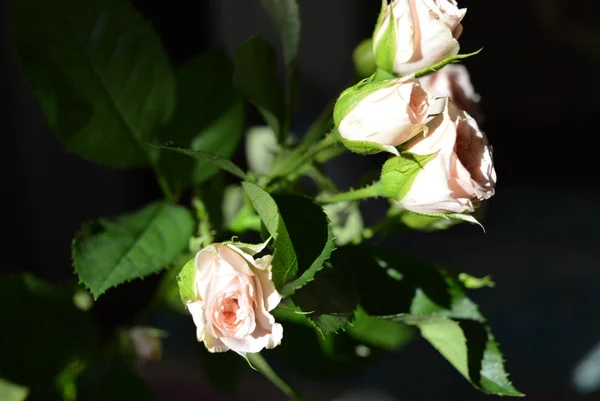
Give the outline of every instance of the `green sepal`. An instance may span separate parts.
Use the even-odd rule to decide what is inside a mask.
[[[474,52],[466,54],[457,54],[459,55],[449,57],[432,66],[417,72],[415,75],[417,78],[422,77],[435,72],[439,70],[445,66],[449,64],[453,64],[458,63],[464,59],[471,57],[480,53],[483,49],[480,49]]]
[[[418,215],[431,217],[436,218],[450,219],[451,220],[469,222],[467,223],[475,224],[481,227],[481,228],[485,233],[485,228],[473,215],[464,213],[437,214],[425,214],[413,212],[411,212]]]
[[[407,151],[403,151],[396,157],[388,159],[382,168],[381,177],[378,186],[379,186],[381,195],[390,198],[397,200],[402,200],[409,191],[418,174],[428,162],[432,160],[438,153],[423,155],[418,155]]]
[[[479,289],[485,287],[493,288],[496,284],[492,279],[492,275],[488,275],[481,278],[475,277],[463,272],[464,273],[459,273],[458,278],[465,288],[472,289]]]
[[[185,304],[196,301],[197,297],[195,291],[195,282],[197,271],[195,264],[195,258],[192,258],[184,265],[180,272],[177,276],[177,280],[181,301]]]
[[[396,58],[396,26],[393,8],[391,5],[387,5],[385,0],[382,2],[382,6],[379,18],[373,36],[373,51],[376,65],[386,71],[393,72]],[[377,33],[381,28],[385,20],[384,15],[386,11],[386,7],[389,8],[388,26],[377,42],[375,39]]]
[[[341,142],[346,148],[355,153],[366,155],[374,154],[382,152],[392,153],[394,156],[398,156],[399,153],[396,147],[389,145],[384,145],[373,142],[365,141],[360,141],[348,140],[341,137]]]
[[[273,237],[271,235],[267,240],[262,243],[258,244],[254,244],[246,243],[235,241],[228,241],[222,243],[225,245],[232,245],[239,249],[245,253],[253,256],[263,251],[267,246]]]

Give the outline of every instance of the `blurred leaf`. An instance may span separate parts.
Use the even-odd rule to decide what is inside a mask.
[[[96,222],[86,224],[74,240],[72,252],[75,269],[82,283],[86,285],[96,299],[108,289],[128,281],[146,276],[159,271],[175,260],[179,253],[187,247],[188,241],[194,230],[194,218],[186,208],[162,202],[155,202],[135,212],[121,216],[113,220],[103,219]]]
[[[159,39],[149,24],[124,0],[91,0],[87,1],[67,0],[42,1],[32,0],[16,0],[14,13],[16,45],[25,70],[58,139],[68,150],[88,160],[108,166],[120,168],[141,166],[150,163],[156,156],[145,144],[152,141],[157,130],[169,121],[175,102],[175,85],[171,67]]]
[[[235,54],[234,71],[234,82],[235,86],[249,102],[255,105],[267,123],[281,139],[282,132],[285,115],[285,100],[282,92],[276,81],[277,74],[276,67],[276,53],[272,46],[262,38],[255,36],[238,46]]]
[[[8,381],[0,378],[0,400],[7,401],[23,401],[27,398],[29,391],[27,388]]]
[[[244,189],[240,186],[227,186],[222,199],[223,217],[224,221],[223,223],[224,227],[230,230],[234,233],[242,233],[249,230],[260,231],[261,223],[260,217],[256,213],[247,199]]]
[[[233,156],[241,138],[244,124],[244,106],[241,97],[234,88],[232,82],[233,70],[230,60],[221,52],[208,52],[192,59],[176,71],[177,85],[177,106],[169,123],[161,132],[160,138],[161,142],[179,147],[216,154],[227,159]],[[167,152],[162,152],[160,160],[161,169],[176,189],[183,189],[194,183],[198,184],[214,176],[219,169],[208,163],[190,160],[182,156]]]
[[[209,164],[218,169],[224,170],[242,179],[246,178],[244,171],[229,160],[215,154],[187,149],[176,148],[164,146],[160,146],[159,148],[168,150],[192,157],[202,163]]]
[[[261,175],[266,175],[270,173],[275,160],[275,158],[280,149],[274,132],[270,127],[262,126],[250,128],[246,135],[246,157],[250,170]]]
[[[332,229],[335,237],[335,241],[338,246],[349,244],[360,236],[364,228],[361,214],[357,202],[340,202],[324,206],[324,209],[331,222]]]
[[[373,51],[373,45],[372,38],[368,38],[359,43],[356,47],[353,52],[353,60],[357,76],[359,80],[366,78],[370,76],[376,72],[377,68]]]
[[[96,331],[90,315],[78,309],[72,300],[76,285],[51,285],[32,276],[25,274],[5,276],[0,279],[0,376],[8,380],[30,388],[34,394],[46,394],[50,392],[53,398],[57,396],[55,382],[58,376],[74,360],[86,360],[94,350],[96,343]]]
[[[261,0],[263,6],[267,11],[280,33],[283,45],[284,61],[286,68],[290,68],[296,57],[299,49],[300,35],[300,15],[298,5],[296,0]]]
[[[262,5],[266,9],[279,32],[281,36],[283,47],[283,58],[285,70],[285,102],[283,129],[276,133],[280,143],[285,143],[285,137],[289,130],[292,110],[297,103],[300,86],[300,80],[297,71],[294,67],[294,63],[299,49],[300,35],[300,14],[297,0],[262,0]]]
[[[282,195],[272,196],[257,185],[244,181],[243,187],[268,232],[274,238],[273,281],[282,294],[288,295],[312,280],[315,273],[321,269],[335,247],[332,233],[327,217],[321,208],[309,199],[299,196]]]

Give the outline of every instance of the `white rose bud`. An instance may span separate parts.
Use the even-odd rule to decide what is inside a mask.
[[[475,91],[470,79],[469,73],[467,69],[464,65],[456,64],[450,64],[436,72],[420,78],[421,85],[434,97],[450,97],[455,105],[460,109],[465,111],[481,124],[483,119],[478,104],[480,97]],[[436,103],[432,110],[432,115],[442,111],[445,104],[444,99],[439,99]]]
[[[488,199],[493,196],[496,179],[496,173],[493,165],[492,152],[485,135],[479,128],[474,119],[464,112],[456,108],[451,102],[447,102],[444,111],[428,124],[429,129],[427,133],[410,144],[407,150],[416,155],[434,155],[416,176],[408,192],[399,202],[402,207],[410,211],[423,214],[441,214],[470,213],[474,211],[478,202]]]
[[[199,251],[193,261],[188,262],[179,275],[179,285],[182,298],[192,316],[197,329],[197,340],[204,343],[209,352],[223,352],[231,350],[241,354],[258,352],[265,348],[273,348],[280,344],[283,334],[283,329],[269,312],[279,304],[281,296],[275,289],[271,276],[271,255],[257,259],[232,244],[214,244]]]
[[[457,40],[462,32],[461,22],[465,15],[467,9],[459,9],[455,0],[395,0],[389,5],[383,0],[382,9],[373,37],[373,49],[377,65],[384,70],[401,75],[412,74],[432,66],[445,59],[457,55],[460,47]]]
[[[343,92],[335,105],[334,114],[334,120],[340,136],[344,145],[354,152],[368,154],[385,151],[398,155],[396,148],[424,130],[426,126],[425,121],[428,115],[432,97],[422,88],[417,79],[408,77],[384,81],[372,82],[372,78],[364,80]]]

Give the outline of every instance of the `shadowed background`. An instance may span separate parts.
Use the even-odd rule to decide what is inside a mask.
[[[600,202],[594,123],[600,80],[592,73],[600,67],[600,28],[595,21],[600,5],[590,0],[550,0],[490,1],[459,0],[459,6],[469,7],[460,44],[464,53],[483,48],[481,54],[466,61],[476,90],[482,96],[483,126],[493,146],[499,182],[485,221],[486,235],[474,226],[461,226],[435,234],[407,234],[385,239],[388,246],[414,251],[428,260],[477,275],[492,274],[497,288],[479,290],[472,294],[488,317],[505,355],[515,386],[528,395],[527,400],[564,401],[600,399],[594,392],[600,388],[600,351],[593,350],[600,337],[600,253],[596,228],[600,222],[596,209]],[[70,240],[83,221],[103,215],[113,215],[139,207],[161,195],[149,171],[116,171],[96,166],[65,152],[50,132],[21,71],[10,38],[10,1],[0,4],[1,19],[0,64],[4,155],[0,160],[3,172],[4,235],[1,245],[3,271],[31,271],[53,281],[71,277]],[[293,131],[301,133],[327,103],[334,99],[354,77],[351,55],[354,46],[370,35],[380,6],[378,0],[301,0],[302,36],[298,65],[303,89]],[[206,49],[224,48],[231,55],[236,44],[258,32],[276,45],[278,36],[256,0],[220,0],[189,2],[181,0],[134,0],[134,5],[152,22],[176,66]],[[420,339],[395,355],[386,356],[368,368],[327,384],[327,392],[334,394],[350,388],[379,388],[399,400],[426,401],[473,401],[487,398],[477,393],[427,344]],[[204,386],[197,372],[185,369],[195,342],[188,322],[165,316],[158,320],[178,338],[188,338],[188,343],[167,344],[166,362],[147,367],[145,373],[164,393],[163,400],[186,399]],[[152,288],[153,278],[116,289],[99,301],[107,326],[125,322],[143,305]],[[345,155],[326,167],[340,187],[349,187],[363,171],[379,167],[383,158]],[[255,397],[278,400],[279,393],[250,371],[239,392],[266,390]],[[363,209],[367,222],[384,213],[380,203],[368,202]],[[313,383],[303,383],[315,392],[326,391]],[[250,114],[249,124],[261,123],[257,116]],[[260,390],[249,388],[260,382]]]

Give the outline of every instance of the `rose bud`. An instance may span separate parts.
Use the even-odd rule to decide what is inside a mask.
[[[457,55],[460,47],[457,40],[462,32],[461,22],[466,13],[466,9],[459,9],[455,0],[395,0],[387,6],[387,1],[383,0],[381,13],[373,35],[373,49],[377,65],[384,70],[401,75],[412,74],[430,67],[443,60]]]
[[[230,349],[240,354],[256,353],[265,348],[273,348],[280,344],[283,334],[283,329],[269,312],[279,304],[281,296],[276,290],[272,281],[271,270],[271,255],[256,259],[250,254],[232,244],[214,244],[199,251],[194,259],[184,266],[178,278],[181,296],[197,327],[197,340],[204,343],[209,352],[224,352]]]
[[[407,147],[407,151],[418,157],[425,155],[431,155],[417,174],[409,190],[399,201],[400,206],[412,212],[430,215],[464,213],[473,213],[479,202],[493,197],[496,180],[496,173],[493,165],[492,152],[485,135],[479,128],[474,119],[447,100],[444,110],[429,123],[427,133],[417,138]]]
[[[425,121],[428,115],[432,97],[422,88],[417,79],[410,77],[374,82],[371,77],[344,91],[341,95],[334,108],[334,120],[342,141],[347,148],[357,153],[370,154],[385,151],[398,155],[396,147],[404,143],[425,129]]]
[[[420,78],[421,85],[434,97],[450,97],[455,105],[460,109],[465,111],[474,118],[480,124],[483,119],[478,104],[480,97],[475,91],[470,79],[468,71],[464,65],[456,64],[450,64],[436,72]],[[435,109],[439,102],[439,112],[441,112],[445,103],[443,99],[439,99],[433,107],[432,113],[437,114]]]

